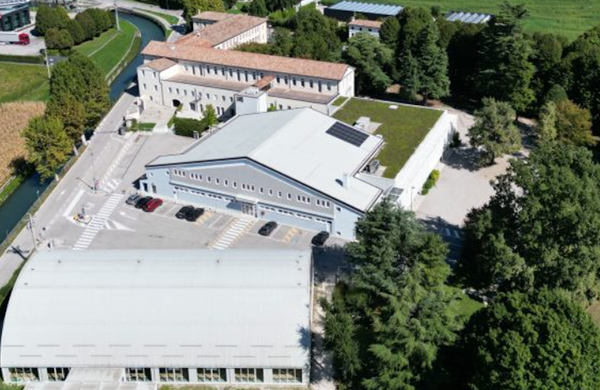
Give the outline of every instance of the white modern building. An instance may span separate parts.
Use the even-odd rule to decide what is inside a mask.
[[[383,22],[379,21],[368,20],[358,19],[354,19],[348,23],[348,28],[349,38],[353,37],[357,34],[363,32],[367,33],[379,38],[379,33]]]
[[[106,250],[102,251],[60,251],[38,252],[26,264],[17,280],[9,301],[1,337],[0,358],[4,382],[30,384],[32,389],[129,389],[144,383],[248,385],[307,385],[309,381],[312,267],[311,252],[294,250]]]
[[[316,231],[324,230],[344,239],[354,239],[354,227],[357,220],[394,188],[394,181],[365,172],[384,144],[384,139],[347,125],[309,108],[236,116],[223,127],[201,139],[181,154],[160,156],[146,165],[146,175],[140,182],[142,190],[152,195],[177,201],[182,204],[197,204],[213,210],[238,214]]]

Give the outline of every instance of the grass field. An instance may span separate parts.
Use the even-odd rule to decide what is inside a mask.
[[[526,29],[530,31],[539,31],[562,34],[573,40],[582,32],[600,24],[600,0],[514,0],[515,4],[524,3],[531,14],[526,24]],[[366,2],[398,4],[407,7],[415,7],[420,6],[424,7],[439,6],[443,12],[453,10],[482,12],[494,14],[498,12],[499,6],[503,0],[378,0],[360,0]]]
[[[120,20],[121,31],[119,32],[115,29],[108,30],[100,36],[93,40],[83,43],[73,49],[91,58],[100,68],[106,76],[119,62],[126,54],[138,30],[133,24],[124,20]]]
[[[44,66],[36,65],[6,63],[0,62],[0,103],[15,101],[47,101],[49,93],[49,88],[47,76],[47,71]]]
[[[384,176],[388,178],[394,178],[412,154],[441,115],[440,111],[428,109],[398,105],[396,110],[388,108],[392,103],[386,103],[353,98],[332,116],[351,125],[355,123],[358,118],[363,116],[370,117],[372,122],[382,123],[375,133],[383,135],[386,144],[378,157],[382,165],[386,167]]]
[[[178,25],[179,23],[179,18],[176,17],[172,15],[160,12],[152,11],[144,9],[139,8],[135,8],[143,12],[147,13],[152,14],[163,19],[172,25]]]

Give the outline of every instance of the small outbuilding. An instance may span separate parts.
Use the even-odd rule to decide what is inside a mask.
[[[385,4],[369,3],[350,1],[342,1],[324,9],[324,13],[326,16],[347,22],[360,15],[362,20],[364,18],[371,20],[376,20],[399,15],[404,8],[401,6]]]

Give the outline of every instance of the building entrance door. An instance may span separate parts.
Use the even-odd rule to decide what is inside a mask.
[[[243,214],[253,216],[251,217],[256,217],[256,205],[251,203],[241,202],[241,210]]]

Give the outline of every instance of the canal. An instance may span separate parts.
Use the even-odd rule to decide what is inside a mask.
[[[47,187],[48,183],[40,183],[38,175],[33,175],[23,182],[18,188],[0,207],[0,243],[6,238],[6,236],[16,225],[43,191]],[[141,33],[142,42],[139,50],[145,47],[148,42],[152,40],[165,40],[164,31],[155,23],[145,18],[131,14],[119,13],[120,18],[135,24]],[[138,53],[134,60],[127,66],[111,84],[110,97],[112,101],[117,100],[122,93],[126,90],[136,76],[136,69],[143,61],[141,55]]]

